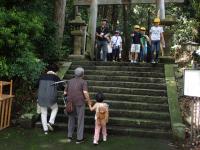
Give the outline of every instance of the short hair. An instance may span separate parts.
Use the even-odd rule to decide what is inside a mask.
[[[47,68],[48,72],[49,71],[57,72],[59,70],[59,66],[58,68],[57,64],[53,63],[51,64],[49,64]]]
[[[103,102],[105,98],[104,94],[102,92],[98,92],[95,97],[96,101],[99,102]]]
[[[74,71],[75,77],[82,77],[84,74],[84,69],[81,67],[77,67]]]
[[[108,23],[108,19],[105,18],[100,21],[106,21],[104,22]]]

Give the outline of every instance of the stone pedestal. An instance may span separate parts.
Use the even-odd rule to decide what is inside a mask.
[[[175,18],[172,16],[166,16],[166,18],[162,20],[161,18],[161,25],[163,26],[164,30],[165,47],[164,49],[163,47],[164,53],[164,55],[162,56],[160,56],[160,62],[163,63],[175,63],[175,59],[171,56],[170,57],[170,52],[173,40],[172,37],[173,39],[173,33],[170,29],[170,26],[174,24],[176,24]],[[165,28],[168,27],[167,29]]]
[[[79,13],[78,13],[74,20],[70,21],[71,26],[72,24],[72,29],[71,34],[74,38],[74,46],[72,55],[68,56],[70,57],[68,58],[73,60],[76,59],[80,60],[78,59],[83,59],[84,57],[84,43],[83,43],[85,36],[84,37],[85,33],[85,28],[86,24],[84,20],[82,20],[82,19]]]

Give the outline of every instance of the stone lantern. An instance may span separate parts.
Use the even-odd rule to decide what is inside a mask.
[[[82,20],[81,15],[82,14],[78,13],[75,18],[75,19],[69,22],[71,26],[72,30],[71,29],[71,34],[74,38],[74,45],[73,54],[68,57],[74,58],[75,57],[81,58],[80,57],[84,58],[85,45],[86,31],[86,24],[84,20]]]
[[[174,58],[170,56],[170,50],[172,45],[173,47],[172,42],[172,38],[174,33],[171,30],[171,26],[177,23],[176,18],[174,16],[166,15],[165,19],[161,19],[161,24],[164,28],[164,32],[165,44],[166,47],[164,49],[164,56],[161,56],[160,58],[161,62],[166,63],[164,62],[169,63],[173,63],[175,62]]]

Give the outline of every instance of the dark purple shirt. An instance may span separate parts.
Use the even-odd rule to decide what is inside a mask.
[[[66,88],[67,94],[67,100],[71,100],[74,104],[74,105],[78,105],[78,106],[86,104],[85,103],[85,99],[83,91],[88,91],[88,89],[87,82],[81,78],[74,78],[69,80]]]

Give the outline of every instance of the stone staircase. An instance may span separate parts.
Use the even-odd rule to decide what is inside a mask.
[[[85,74],[84,79],[87,80],[89,87],[89,91],[91,98],[94,98],[95,94],[99,91],[103,92],[106,98],[105,102],[109,103],[110,115],[108,126],[108,133],[111,134],[129,135],[136,136],[152,137],[163,138],[167,138],[171,137],[171,129],[169,109],[167,97],[166,82],[165,84],[164,64],[133,64],[122,62],[102,62],[80,61],[74,61],[63,79],[67,80],[73,77],[75,67],[82,66],[85,70]],[[62,100],[61,92],[60,91],[59,102],[59,112],[56,121],[57,126],[62,128],[67,129],[67,117],[63,113],[64,106]],[[88,106],[86,109],[85,128],[88,132],[93,133],[94,127],[94,112],[90,112]]]

